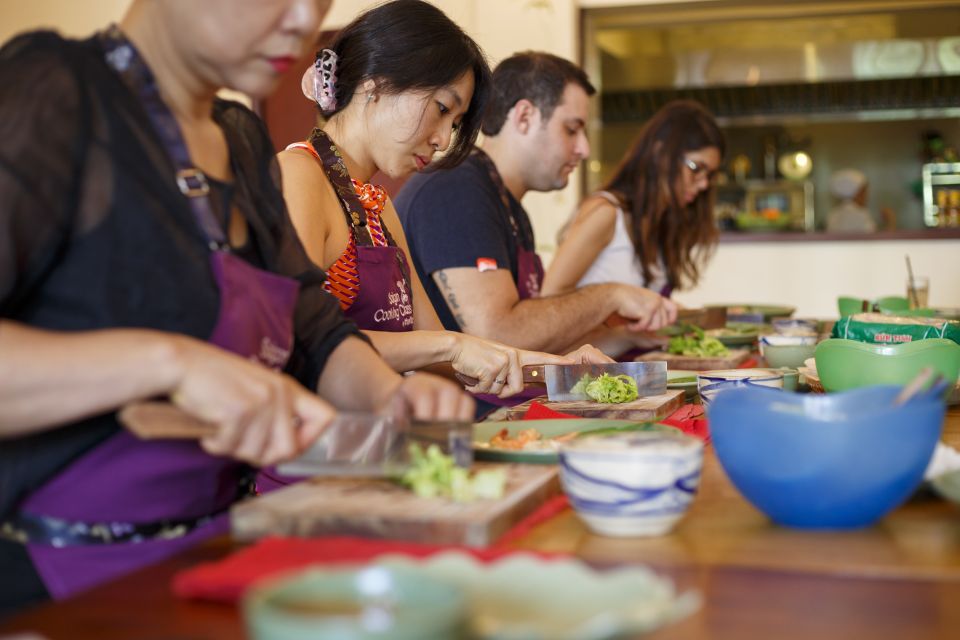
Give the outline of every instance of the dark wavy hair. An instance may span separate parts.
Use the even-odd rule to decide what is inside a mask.
[[[629,218],[631,237],[646,280],[652,280],[652,269],[661,255],[667,279],[672,287],[681,288],[685,281],[694,286],[699,281],[701,264],[713,250],[719,235],[713,214],[714,188],[701,192],[691,205],[683,205],[678,198],[675,187],[682,170],[685,153],[709,147],[717,147],[722,158],[725,153],[725,139],[712,114],[699,103],[691,100],[678,100],[667,103],[646,122],[631,149],[626,153],[618,167],[602,188],[619,198]]]
[[[394,0],[378,6],[360,15],[340,32],[330,47],[338,56],[335,90],[336,108],[322,113],[326,119],[344,109],[353,98],[358,87],[367,79],[377,79],[386,93],[398,93],[411,90],[434,90],[454,82],[467,71],[472,71],[475,85],[471,100],[446,154],[430,167],[441,168],[456,166],[468,156],[477,138],[491,83],[490,69],[483,51],[464,31],[436,7],[422,0]]]
[[[499,63],[493,72],[493,88],[491,97],[484,114],[482,130],[485,135],[497,135],[503,127],[508,113],[520,99],[527,99],[538,108],[544,121],[548,121],[562,97],[567,84],[574,83],[582,87],[588,96],[594,95],[596,91],[583,70],[569,60],[544,52],[527,51],[517,53]]]

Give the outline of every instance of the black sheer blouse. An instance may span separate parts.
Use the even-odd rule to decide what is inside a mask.
[[[208,260],[209,250],[187,202],[174,183],[174,169],[137,98],[105,62],[96,40],[72,41],[46,31],[19,36],[0,50],[0,317],[49,330],[78,331],[112,328],[149,328],[207,339],[215,324],[220,300]],[[227,136],[234,173],[233,202],[247,222],[250,241],[237,253],[258,267],[295,278],[302,284],[295,319],[296,342],[287,372],[312,389],[331,351],[348,335],[360,335],[355,326],[344,318],[335,299],[322,290],[323,272],[310,263],[285,210],[273,149],[262,122],[242,104],[217,100],[213,116]],[[11,493],[21,494],[118,427],[112,414],[18,440],[0,441],[0,515],[15,501]]]

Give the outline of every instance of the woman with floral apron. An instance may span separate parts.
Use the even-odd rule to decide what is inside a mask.
[[[0,348],[4,353],[0,383],[0,614],[48,597],[63,598],[226,531],[225,509],[250,490],[249,464],[271,464],[302,451],[334,415],[332,407],[304,387],[318,390],[355,410],[377,410],[397,402],[434,408],[423,419],[462,419],[472,414],[472,401],[452,384],[429,376],[399,377],[378,357],[322,287],[323,275],[308,260],[289,222],[278,186],[270,139],[256,116],[243,106],[214,98],[220,80],[230,78],[256,96],[274,86],[278,69],[264,62],[263,52],[281,53],[312,39],[321,18],[316,0],[290,0],[252,5],[240,21],[228,19],[236,11],[231,0],[208,0],[187,15],[168,0],[134,0],[123,24],[86,41],[71,41],[43,32],[22,36],[0,50],[0,115],[12,126],[0,155],[0,227],[10,231],[0,251]],[[120,427],[114,411],[127,402],[167,395],[189,413],[217,423],[217,434],[201,441],[139,441]],[[218,167],[217,148],[231,183],[209,177],[198,165]],[[203,114],[199,126],[184,115],[184,104]],[[214,131],[208,146],[189,136]],[[208,66],[191,65],[198,55]]]
[[[362,328],[382,355],[398,372],[448,364],[471,391],[509,397],[523,390],[521,364],[570,362],[565,358],[521,350],[461,333],[444,331],[416,273],[409,267],[407,243],[393,206],[383,188],[368,183],[378,171],[396,180],[425,169],[439,150],[447,152],[434,166],[452,166],[468,156],[479,129],[483,97],[487,93],[489,70],[477,45],[436,7],[416,0],[398,0],[367,11],[344,29],[329,49],[318,51],[314,66],[304,75],[304,93],[317,103],[326,122],[304,142],[294,143],[278,156],[282,168],[284,192],[292,218],[310,258],[327,272],[327,289],[340,301],[343,312]],[[409,51],[402,43],[414,41],[430,42],[429,48]],[[403,70],[392,63],[403,58]]]

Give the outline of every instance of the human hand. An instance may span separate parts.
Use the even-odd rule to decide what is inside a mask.
[[[677,307],[675,303],[648,289],[627,285],[620,285],[615,291],[618,304],[617,313],[627,320],[627,328],[631,331],[637,332],[654,331],[675,322],[677,315]]]
[[[569,359],[574,363],[583,364],[607,364],[617,362],[608,356],[601,350],[589,344],[585,344],[564,356]]]
[[[391,415],[427,421],[469,421],[473,419],[475,407],[475,401],[457,385],[445,379],[426,373],[417,373],[405,376],[388,399],[386,410]]]
[[[219,348],[191,338],[177,336],[174,340],[179,374],[170,389],[171,401],[185,411],[197,417],[217,425],[217,433],[201,440],[202,449],[213,455],[228,456],[260,466],[269,466],[295,456],[312,444],[334,417],[336,410],[318,396],[308,391],[291,378]]]

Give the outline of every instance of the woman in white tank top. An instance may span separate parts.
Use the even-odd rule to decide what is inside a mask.
[[[691,101],[674,101],[664,106],[645,124],[633,146],[603,188],[585,199],[561,234],[558,250],[547,272],[542,289],[543,296],[563,293],[588,284],[607,282],[619,282],[639,285],[669,296],[673,289],[696,284],[706,257],[716,242],[718,234],[713,215],[713,179],[722,161],[726,143],[712,115],[701,104]]]

